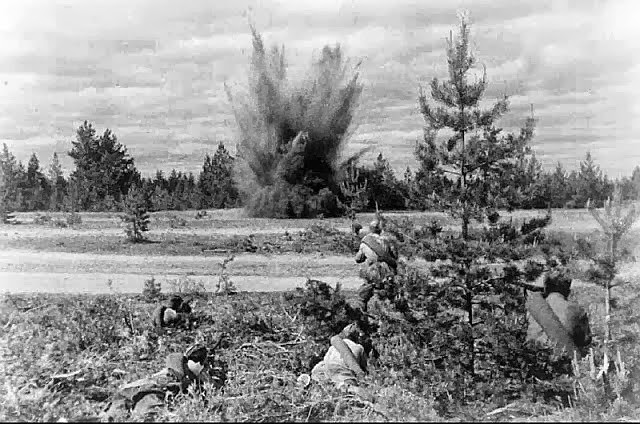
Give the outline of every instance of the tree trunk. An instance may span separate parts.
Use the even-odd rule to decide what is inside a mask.
[[[468,238],[468,232],[469,220],[465,211],[464,213],[463,211],[462,226],[462,236],[463,240],[467,240]]]
[[[470,359],[470,368],[471,376],[475,378],[475,345],[474,328],[473,305],[472,301],[473,297],[471,292],[467,290],[467,300],[468,316],[470,331],[469,349]]]
[[[610,326],[611,312],[610,308],[611,302],[611,282],[608,278],[605,283],[605,339],[604,341],[605,353],[609,354],[609,347],[611,339],[611,330]],[[609,254],[612,265],[615,267],[615,254],[617,247],[617,238],[615,234],[609,234],[610,239],[608,244],[609,250],[608,254]]]

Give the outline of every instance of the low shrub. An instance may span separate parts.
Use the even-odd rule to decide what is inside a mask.
[[[162,296],[161,287],[161,282],[156,282],[154,277],[152,277],[146,280],[145,280],[142,292],[144,299],[150,302],[154,302],[158,300]]]
[[[171,282],[172,292],[178,294],[185,295],[191,298],[207,298],[208,291],[204,283],[193,278],[189,276],[185,276],[176,279]]]
[[[148,231],[149,217],[147,202],[143,190],[133,185],[129,190],[124,200],[123,208],[125,213],[119,217],[125,224],[125,231],[128,241],[136,243],[145,241],[144,233]]]
[[[72,211],[65,215],[65,220],[67,225],[70,226],[78,225],[82,223],[82,219],[80,214],[78,212]]]
[[[47,225],[51,223],[52,219],[50,215],[46,215],[36,214],[36,215],[33,220],[34,225]]]
[[[235,256],[228,256],[222,263],[218,281],[215,293],[218,295],[229,295],[236,294],[237,290],[234,285],[227,273],[227,267],[230,262],[234,260]]]
[[[169,224],[170,228],[177,228],[186,227],[187,225],[187,221],[183,217],[173,214],[169,216]]]

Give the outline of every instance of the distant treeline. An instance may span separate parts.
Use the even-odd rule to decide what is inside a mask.
[[[134,160],[109,129],[99,137],[91,124],[85,122],[79,129],[68,153],[76,167],[66,179],[56,153],[45,171],[34,152],[26,167],[16,159],[5,143],[0,154],[0,196],[5,208],[14,211],[122,211],[122,201],[132,186],[142,189],[150,211],[242,207],[233,173],[235,160],[221,142],[213,155],[204,156],[202,170],[196,175],[173,170],[167,176],[159,169],[153,177],[142,177],[135,166]],[[516,174],[510,176],[510,181],[504,183],[519,194],[516,209],[563,208],[584,208],[589,198],[598,207],[612,194],[615,184],[620,184],[624,200],[640,200],[640,166],[636,166],[631,175],[614,181],[606,176],[588,152],[579,169],[568,172],[559,162],[552,172],[545,171],[534,154],[521,161]],[[433,179],[422,170],[415,172],[408,167],[400,179],[393,171],[387,159],[380,153],[372,165],[352,164],[352,182],[361,192],[359,210],[373,210],[377,201],[379,207],[386,210],[428,209],[427,199],[432,192],[451,189],[459,183],[453,179]],[[349,198],[341,199],[347,204]]]

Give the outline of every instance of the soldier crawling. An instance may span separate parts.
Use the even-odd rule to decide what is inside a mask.
[[[169,305],[160,305],[154,310],[153,319],[154,327],[159,330],[165,327],[173,327],[181,325],[188,325],[190,316],[192,311],[190,304],[177,295],[175,295],[170,298]]]
[[[118,392],[112,397],[111,401],[100,418],[103,422],[120,421],[130,417],[137,420],[153,418],[158,412],[164,408],[167,395],[175,395],[179,393],[187,393],[190,386],[195,385],[196,391],[201,391],[203,383],[210,383],[219,388],[224,384],[226,376],[223,368],[213,366],[212,353],[204,345],[196,344],[189,347],[184,353],[173,353],[166,356],[165,368],[152,375],[121,386]]]
[[[367,358],[364,347],[361,343],[363,342],[364,334],[357,324],[349,324],[338,335],[331,337],[331,345],[320,363],[316,364],[311,373],[311,378],[317,382],[330,381],[335,384],[337,388],[344,389],[358,394],[358,379],[364,376],[367,371]]]
[[[569,300],[571,284],[571,279],[559,274],[546,276],[544,283],[544,290],[542,295],[551,308],[570,337],[577,348],[581,349],[589,345],[592,340],[592,336],[587,313],[583,307],[574,301]],[[529,324],[527,334],[527,340],[540,343],[546,344],[550,342],[549,337],[535,319],[528,312]]]
[[[358,291],[358,295],[360,300],[360,308],[366,312],[369,300],[373,297],[375,289],[381,284],[393,278],[397,273],[397,267],[398,255],[397,248],[392,237],[386,235],[382,235],[382,230],[380,221],[376,219],[369,224],[369,232],[362,238],[360,246],[355,258],[356,263],[365,263],[366,266],[360,271],[360,275],[365,281]]]

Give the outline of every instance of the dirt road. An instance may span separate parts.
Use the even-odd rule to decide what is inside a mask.
[[[0,251],[0,292],[108,293],[112,290],[127,293],[140,293],[145,280],[153,277],[168,289],[178,282],[187,278],[204,283],[209,288],[213,288],[217,282],[224,256],[139,256],[85,253],[37,252],[16,249]],[[240,254],[227,266],[227,272],[238,289],[249,291],[275,291],[291,289],[303,285],[307,278],[317,278],[332,284],[340,281],[345,288],[354,288],[359,285],[358,266],[351,257],[345,256],[314,254],[310,255],[288,254],[278,255]]]
[[[30,224],[36,214],[22,213],[19,218],[25,225],[0,227],[0,292],[108,293],[112,291],[140,294],[145,280],[154,277],[167,292],[175,285],[190,279],[204,283],[211,290],[219,279],[220,265],[226,256],[142,254],[137,251],[128,254],[59,252],[43,243],[44,249],[30,250],[26,248],[30,240],[42,241],[51,240],[65,245],[58,250],[63,250],[69,245],[81,245],[85,239],[98,240],[98,252],[107,237],[123,236],[116,214],[104,213],[83,213],[81,228],[59,228]],[[316,278],[334,284],[339,281],[346,288],[355,288],[362,282],[358,277],[358,266],[350,256],[322,254],[280,254],[268,255],[251,253],[237,255],[227,268],[228,274],[239,290],[251,291],[278,291],[291,289],[304,284],[307,278]],[[283,220],[251,219],[240,216],[238,211],[210,211],[210,219],[197,221],[190,213],[153,214],[156,224],[148,234],[153,239],[161,239],[169,234],[187,240],[191,236],[267,234],[282,234],[286,231],[298,233],[316,221],[310,220]],[[563,211],[555,211],[550,230],[587,234],[597,228],[597,224],[587,211]],[[640,281],[640,263],[627,265],[620,276],[625,280]],[[168,228],[169,215],[181,216],[189,220],[187,228]],[[391,217],[427,218],[441,215],[414,213],[386,213]],[[348,220],[326,220],[341,231],[350,231]],[[512,214],[517,219],[541,214],[534,211],[517,211]],[[640,237],[640,221],[627,236],[632,239]],[[374,216],[364,213],[360,218],[365,223]],[[640,258],[640,246],[634,245],[634,254]],[[54,212],[53,217],[62,219],[64,215]]]

